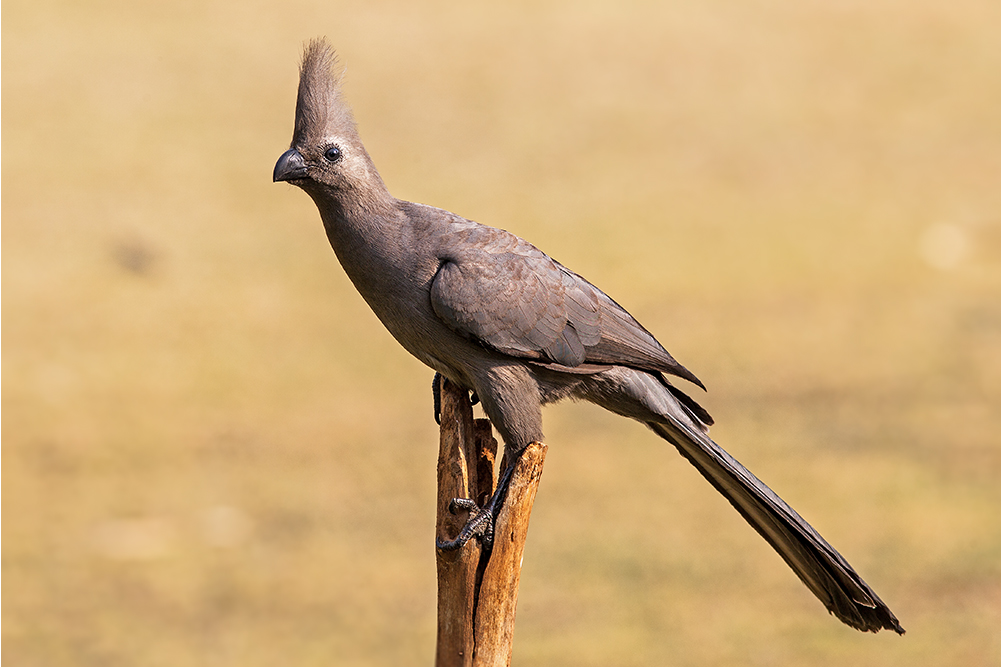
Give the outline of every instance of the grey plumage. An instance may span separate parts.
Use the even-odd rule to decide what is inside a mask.
[[[654,432],[674,445],[775,549],[834,616],[857,629],[875,632],[883,628],[904,632],[889,609],[831,546],[779,497],[708,437],[709,414],[668,379],[672,376],[703,384],[674,358],[632,316],[599,289],[520,238],[432,207],[392,198],[362,144],[333,70],[334,56],[325,40],[308,44],[302,64],[292,147],[277,162],[273,180],[290,182],[306,191],[316,203],[333,249],[353,284],[391,334],[414,356],[454,382],[475,392],[506,446],[515,453],[542,437],[541,406],[565,398],[583,399],[648,425]]]

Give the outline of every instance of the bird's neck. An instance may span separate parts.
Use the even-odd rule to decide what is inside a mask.
[[[406,229],[406,217],[399,207],[397,201],[384,189],[377,189],[348,196],[325,189],[310,193],[318,206],[327,236],[333,249],[345,271],[363,295],[374,289],[383,289],[383,281],[406,255],[405,243]]]

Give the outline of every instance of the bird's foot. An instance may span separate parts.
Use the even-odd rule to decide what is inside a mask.
[[[434,376],[432,384],[434,417],[436,424],[441,425],[441,408],[442,404],[441,391],[443,376],[437,372]]]
[[[505,501],[518,458],[521,452],[512,459],[501,475],[497,487],[485,506],[481,508],[472,499],[456,498],[450,502],[449,511],[454,514],[464,510],[470,512],[470,518],[455,539],[446,541],[436,540],[436,546],[440,549],[449,551],[461,548],[471,539],[475,537],[479,539],[484,549],[490,551],[493,545],[495,526],[496,520]]]
[[[478,538],[485,549],[490,550],[493,544],[493,540],[495,520],[494,511],[490,502],[482,509],[471,499],[456,498],[450,502],[449,511],[454,515],[464,510],[470,512],[470,518],[466,524],[455,539],[447,541],[436,540],[436,546],[440,549],[448,551],[457,550],[464,546],[471,538]]]
[[[436,424],[441,425],[441,413],[442,403],[441,392],[443,376],[437,371],[432,382],[434,417]],[[479,401],[477,394],[473,391],[470,405],[476,405]]]

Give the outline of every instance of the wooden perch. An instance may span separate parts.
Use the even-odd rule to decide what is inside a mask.
[[[475,538],[459,549],[450,551],[437,549],[438,597],[438,626],[436,666],[509,666],[511,657],[514,622],[522,558],[529,520],[547,449],[545,444],[531,443],[518,460],[507,496],[496,521],[492,551],[486,552]],[[467,521],[467,513],[451,514],[449,505],[453,498],[469,498],[482,507],[493,493],[497,481],[494,469],[498,442],[492,437],[490,421],[483,419],[474,420],[468,392],[443,379],[438,480],[437,537],[441,542],[455,538]]]

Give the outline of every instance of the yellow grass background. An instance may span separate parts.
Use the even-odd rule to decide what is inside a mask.
[[[831,618],[776,555],[677,453],[639,426],[584,404],[547,409],[549,455],[528,538],[515,639],[516,664],[995,664],[1000,662],[999,631],[999,4],[927,1],[583,3],[235,2],[16,2],[3,4],[3,617],[3,664],[423,664],[433,660],[435,618],[433,526],[436,444],[427,370],[398,347],[355,294],[326,243],[313,203],[299,190],[271,183],[272,166],[291,138],[298,57],[304,40],[327,34],[347,67],[346,88],[368,147],[392,192],[521,234],[612,294],[708,385],[715,438],[786,498],[848,558],[898,615],[909,634],[862,635]]]

